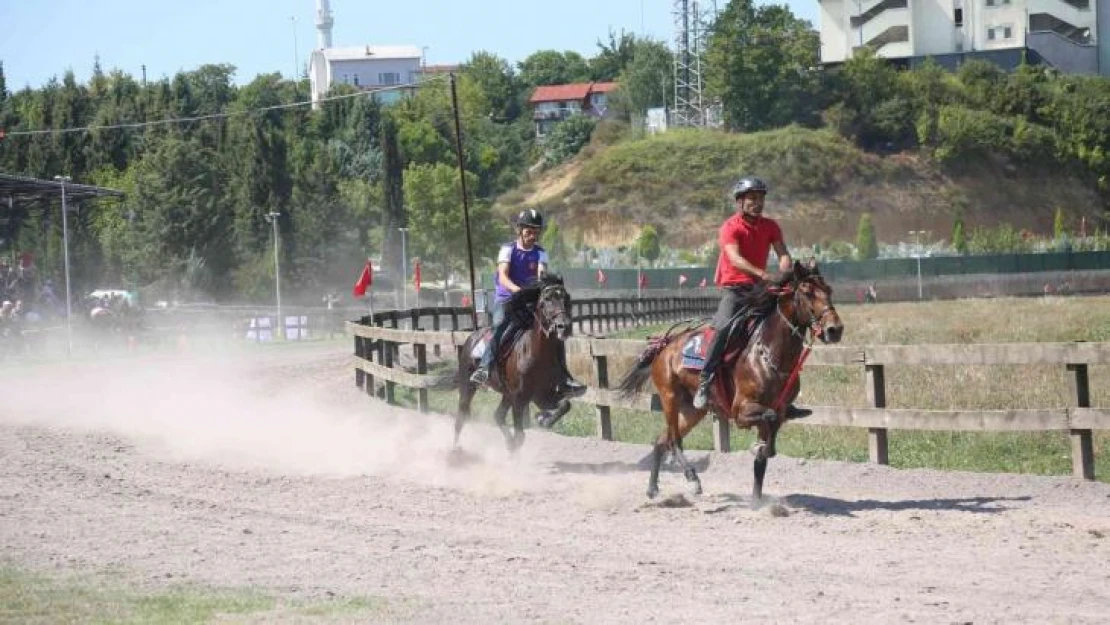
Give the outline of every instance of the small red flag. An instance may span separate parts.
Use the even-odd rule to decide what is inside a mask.
[[[600,267],[597,271],[597,282],[601,285],[605,285],[607,281],[607,277]]]
[[[356,297],[361,297],[365,296],[367,289],[372,285],[372,265],[370,260],[368,259],[360,275],[353,288],[353,295]]]
[[[681,286],[685,284],[688,280],[687,276],[684,274],[680,274],[678,282],[679,286]]]
[[[646,288],[648,284],[647,274],[641,272],[638,279],[638,286],[641,288]]]
[[[414,279],[415,291],[419,292],[421,285],[421,263],[417,261],[414,265]]]

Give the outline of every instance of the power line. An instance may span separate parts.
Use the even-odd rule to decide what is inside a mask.
[[[163,125],[176,124],[226,118],[254,113],[288,109],[313,105],[311,100],[281,104],[240,111],[225,112],[191,117],[165,119],[142,122],[133,122],[108,125],[75,127],[55,129],[47,129],[8,131],[3,136],[8,137],[62,134],[81,132],[124,129],[136,129]],[[440,75],[415,83],[383,87],[353,93],[330,96],[317,99],[318,103],[340,100],[369,95],[374,93],[419,88],[433,81],[445,81],[445,76]]]

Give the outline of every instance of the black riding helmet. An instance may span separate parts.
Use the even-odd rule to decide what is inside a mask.
[[[757,192],[768,193],[768,185],[760,178],[750,176],[741,178],[734,186],[732,192],[734,199],[738,198],[742,195],[751,192]]]
[[[541,213],[534,209],[526,209],[521,211],[516,221],[517,228],[526,227],[540,229],[544,229],[544,219]]]

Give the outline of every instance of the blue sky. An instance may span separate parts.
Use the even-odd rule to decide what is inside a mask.
[[[236,82],[244,83],[261,73],[277,71],[289,76],[294,68],[295,51],[303,64],[316,41],[314,0],[0,0],[0,56],[10,91],[38,86],[72,68],[79,80],[87,80],[97,54],[106,72],[116,67],[139,78],[144,63],[150,80],[209,63],[230,63],[238,67]],[[462,62],[475,50],[487,49],[514,63],[541,49],[574,50],[588,57],[596,54],[597,39],[607,39],[608,30],[633,32],[671,41],[673,28],[672,0],[403,0],[399,1],[331,0],[334,16],[333,45],[396,44],[426,46],[429,64]],[[798,16],[816,23],[817,3],[813,0],[787,2]]]

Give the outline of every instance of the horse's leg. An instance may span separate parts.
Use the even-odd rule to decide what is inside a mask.
[[[459,353],[459,361],[457,382],[459,391],[458,407],[454,427],[454,447],[458,447],[461,432],[470,415],[472,401],[477,391],[477,386],[468,380],[473,369],[470,365],[471,361],[469,357],[470,349],[470,341],[467,341]]]
[[[503,394],[501,401],[494,412],[494,420],[506,441],[507,445],[511,452],[512,435],[506,424],[506,416],[512,403],[507,395]]]
[[[775,456],[775,441],[778,423],[770,423],[765,421],[757,426],[757,442],[753,447],[754,458],[753,470],[754,478],[751,504],[753,508],[757,508],[761,503],[763,491],[763,484],[769,458]]]
[[[707,411],[694,408],[692,401],[692,395],[688,393],[676,393],[677,397],[675,403],[677,411],[681,418],[678,422],[672,452],[680,467],[683,471],[691,493],[696,496],[702,494],[702,486],[696,470],[684,455],[683,441],[686,434],[701,421]]]
[[[682,448],[682,439],[706,414],[706,410],[698,410],[693,407],[690,394],[682,389],[678,379],[672,378],[672,389],[667,392],[660,392],[661,405],[667,421],[667,430],[657,440],[653,453],[652,471],[649,480],[648,497],[654,497],[658,492],[658,473],[664,454],[668,451],[672,452],[684,473],[692,494],[699,495],[702,491],[700,480],[694,467],[687,461]]]
[[[514,453],[523,445],[525,437],[524,425],[524,421],[530,401],[519,400],[512,403],[514,432],[509,444],[509,451]]]
[[[556,407],[553,411],[542,411],[537,417],[537,423],[542,427],[550,429],[571,409],[571,401],[564,399],[559,401]]]
[[[737,424],[744,428],[755,427],[757,432],[757,438],[752,447],[752,452],[755,457],[753,468],[754,477],[751,503],[753,508],[759,507],[762,499],[763,484],[767,466],[767,460],[775,455],[774,444],[774,435],[777,431],[779,425],[777,413],[772,409],[764,405],[741,398],[734,406]]]
[[[471,403],[477,389],[465,376],[459,380],[459,396],[458,409],[455,420],[454,427],[454,447],[458,447],[461,432],[466,422],[470,416]]]
[[[652,457],[647,494],[647,498],[653,498],[659,493],[658,480],[659,472],[663,457],[670,446],[669,437],[668,433],[671,429],[668,427],[666,432],[660,435],[657,439],[652,452]],[[667,416],[668,421],[671,419]]]
[[[703,491],[700,480],[694,467],[689,463],[684,454],[682,438],[678,438],[675,442],[673,453],[683,471],[692,495],[701,495]]]

